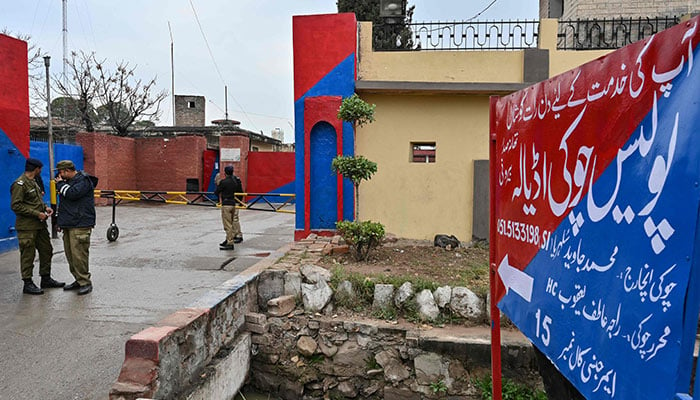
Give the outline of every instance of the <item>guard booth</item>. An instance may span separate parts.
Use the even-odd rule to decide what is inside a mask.
[[[700,399],[700,385],[696,380],[694,393],[690,393],[700,300],[700,127],[700,16],[543,82],[491,102],[491,278],[494,379],[494,389],[500,389],[500,349],[499,308],[587,399]]]

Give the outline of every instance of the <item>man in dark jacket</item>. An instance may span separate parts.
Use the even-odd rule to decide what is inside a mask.
[[[224,170],[225,172],[225,178],[220,181],[217,186],[214,193],[219,197],[221,205],[221,213],[223,226],[226,233],[226,240],[220,244],[220,250],[234,250],[234,243],[240,243],[243,239],[239,219],[239,212],[236,206],[237,203],[235,193],[240,193],[243,191],[240,179],[233,174],[233,166],[226,166]]]
[[[76,281],[64,287],[64,290],[77,290],[79,295],[85,295],[92,291],[91,275],[89,271],[89,249],[91,232],[95,224],[94,185],[90,177],[81,171],[76,171],[74,163],[69,160],[61,160],[56,167],[59,175],[56,179],[56,190],[59,196],[59,204],[57,214],[57,223],[63,234],[64,249],[71,273]]]
[[[47,220],[54,211],[42,201],[43,192],[36,180],[40,173],[43,165],[39,159],[27,158],[25,165],[25,172],[11,184],[11,208],[16,215],[15,227],[19,243],[21,276],[24,282],[23,293],[38,295],[43,294],[42,288],[64,287],[65,283],[56,281],[50,276],[53,250],[47,226]],[[41,278],[40,288],[33,283],[33,270],[36,249],[38,250],[40,267],[39,271]]]

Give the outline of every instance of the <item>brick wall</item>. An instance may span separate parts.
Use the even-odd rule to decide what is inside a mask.
[[[202,96],[181,96],[175,95],[175,126],[194,126],[201,127],[205,126],[205,98]],[[194,108],[190,106],[194,104]]]
[[[700,11],[700,0],[628,0],[606,1],[602,2],[598,0],[570,0],[565,2],[563,19],[611,18],[620,16],[631,17],[679,16]]]
[[[206,146],[206,139],[202,136],[179,136],[167,138],[137,138],[135,158],[137,166],[136,186],[139,190],[162,191],[185,191],[187,187],[187,179],[196,179],[201,187],[203,164],[202,156]]]
[[[79,133],[76,137],[77,143],[83,147],[84,157],[84,170],[99,177],[98,189],[117,190],[166,191],[185,191],[187,187],[187,179],[197,179],[200,188],[203,177],[203,154],[206,149],[206,138],[202,136],[187,136],[148,138],[128,138],[100,133]]]
[[[137,190],[136,178],[138,174],[135,161],[136,156],[136,139],[122,137],[100,133],[89,133],[81,132],[76,135],[76,142],[83,147],[84,159],[84,171],[99,177],[98,189],[110,189]]]

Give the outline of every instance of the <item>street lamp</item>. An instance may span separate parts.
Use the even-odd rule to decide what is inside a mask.
[[[50,64],[50,56],[47,55],[43,57],[46,71],[46,90],[47,112],[48,145],[50,176],[50,203],[51,207],[54,212],[51,216],[52,238],[58,238],[56,208],[56,193],[55,186],[54,163],[53,129],[52,124],[51,104],[50,85],[50,74],[49,70]]]
[[[398,22],[403,19],[405,13],[406,5],[406,0],[380,0],[380,17],[382,17],[387,24],[394,24]]]

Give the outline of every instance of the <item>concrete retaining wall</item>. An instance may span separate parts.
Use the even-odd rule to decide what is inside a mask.
[[[250,334],[244,331],[245,314],[258,311],[257,281],[259,273],[282,256],[288,249],[284,247],[259,263],[201,297],[187,308],[177,311],[150,327],[132,336],[127,342],[125,348],[125,360],[117,380],[111,388],[109,396],[110,400],[134,400],[142,398],[161,399],[185,398],[190,399],[231,399],[238,391],[247,377],[250,364]]]
[[[379,398],[409,399],[434,398],[434,387],[441,387],[456,399],[475,399],[479,396],[470,378],[488,373],[490,362],[489,328],[477,327],[445,331],[419,328],[408,329],[377,321],[343,321],[334,316],[332,304],[327,305],[321,313],[311,313],[295,307],[294,294],[301,293],[299,265],[311,263],[321,252],[311,240],[286,246],[231,280],[212,290],[186,308],[173,313],[156,324],[132,336],[126,343],[125,360],[118,379],[110,391],[110,400],[134,400],[138,399],[231,400],[248,380],[254,387],[286,399],[316,398],[335,396],[372,399]],[[508,340],[503,336],[503,375],[517,381],[539,382],[530,343],[519,337]],[[284,259],[271,268],[283,254]]]

